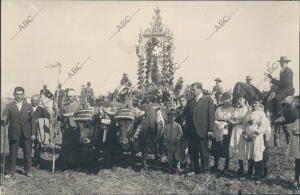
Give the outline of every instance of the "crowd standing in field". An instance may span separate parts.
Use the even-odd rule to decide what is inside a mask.
[[[90,81],[83,88],[78,100],[74,89],[63,90],[60,83],[53,95],[45,84],[39,95],[32,96],[31,105],[24,100],[25,90],[21,87],[16,87],[14,91],[15,100],[7,105],[3,114],[2,126],[8,124],[9,154],[9,165],[5,177],[10,178],[14,177],[18,150],[20,143],[23,149],[24,156],[25,174],[32,178],[31,167],[32,144],[34,146],[33,164],[38,166],[43,148],[55,144],[55,134],[62,132],[62,144],[58,161],[63,169],[79,166],[78,155],[83,144],[95,146],[96,157],[99,157],[100,146],[106,150],[111,151],[110,141],[112,137],[116,138],[123,149],[135,148],[131,150],[134,157],[135,152],[142,151],[144,156],[145,148],[149,142],[162,153],[164,143],[167,153],[170,173],[174,173],[175,166],[180,174],[184,165],[186,164],[192,174],[216,174],[220,176],[230,169],[230,160],[234,158],[238,160],[239,168],[236,173],[238,178],[254,179],[257,184],[268,177],[269,148],[268,143],[271,138],[272,126],[280,124],[287,130],[289,141],[287,153],[291,157],[295,159],[295,178],[294,185],[299,186],[300,165],[299,128],[299,97],[288,97],[294,94],[292,71],[286,66],[290,60],[282,56],[279,61],[282,67],[279,80],[274,79],[271,75],[267,75],[275,86],[273,104],[275,112],[270,116],[268,106],[257,90],[251,83],[251,77],[247,76],[246,83],[236,85],[233,93],[223,91],[220,78],[215,79],[216,85],[212,90],[212,94],[208,94],[200,82],[194,82],[186,93],[174,95],[165,91],[153,90],[146,93],[134,89],[129,80],[123,78],[120,85],[112,95],[95,97]],[[219,171],[219,158],[225,158],[225,166]],[[54,103],[51,108],[47,107],[43,97]],[[214,165],[210,167],[210,155],[214,156]],[[104,153],[104,159],[111,159],[110,153]],[[53,128],[53,121],[58,122],[60,128]],[[245,174],[244,161],[249,164]],[[147,168],[147,163],[143,160],[145,168]],[[210,139],[212,143],[209,148]]]

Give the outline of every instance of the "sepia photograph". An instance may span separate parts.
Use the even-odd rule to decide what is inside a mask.
[[[52,194],[89,195],[114,194],[300,194],[300,131],[299,66],[300,1],[195,1],[78,0],[1,0],[1,80],[0,195],[45,195]]]

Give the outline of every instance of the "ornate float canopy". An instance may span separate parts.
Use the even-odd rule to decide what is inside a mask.
[[[173,62],[174,58],[173,56],[175,47],[174,48],[174,43],[173,34],[166,25],[162,24],[162,19],[160,15],[161,10],[158,7],[154,10],[155,14],[149,27],[143,32],[141,31],[139,35],[138,43],[136,46],[136,52],[139,59],[138,64],[138,87],[147,91],[154,88],[158,89],[167,90],[173,89],[173,84],[175,67]]]

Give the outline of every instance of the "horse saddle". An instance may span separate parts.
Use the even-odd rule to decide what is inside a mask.
[[[291,95],[286,97],[280,102],[283,103],[288,104],[292,104],[292,103],[294,100],[294,96]],[[271,92],[267,100],[267,102],[269,102],[275,98],[276,97],[276,93],[275,92]]]

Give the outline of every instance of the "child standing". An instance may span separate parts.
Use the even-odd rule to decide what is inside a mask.
[[[252,178],[253,170],[255,167],[255,176],[254,174],[255,183],[260,184],[261,180],[263,177],[263,153],[265,149],[264,140],[264,135],[270,135],[270,123],[265,114],[263,110],[263,106],[261,105],[259,101],[254,101],[252,107],[253,109],[246,114],[244,121],[244,130],[241,136],[242,138],[239,143],[238,156],[239,159],[248,160],[248,167],[247,178],[250,179]]]
[[[179,124],[175,122],[175,113],[172,109],[168,114],[168,122],[166,126],[165,125],[164,135],[167,145],[168,158],[169,166],[169,170],[171,173],[173,172],[175,163],[177,163],[177,168],[180,173],[181,171],[180,166],[180,162],[182,159],[181,149],[180,147],[181,139],[183,135],[182,129],[180,125]]]

